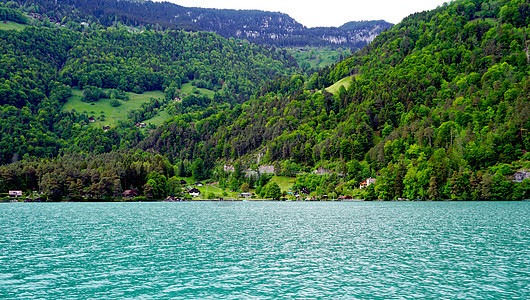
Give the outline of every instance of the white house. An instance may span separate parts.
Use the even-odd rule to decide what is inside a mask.
[[[199,197],[201,195],[200,191],[196,188],[192,188],[185,192],[188,193],[190,196],[195,197]]]
[[[17,197],[22,197],[22,191],[12,190],[10,190],[8,195],[10,196],[8,197],[19,198]]]
[[[364,181],[360,183],[359,189],[365,188],[372,184],[376,182],[376,179],[374,178],[369,178]]]

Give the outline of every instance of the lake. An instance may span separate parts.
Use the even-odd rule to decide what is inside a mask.
[[[223,299],[272,298],[407,299],[425,298],[438,299],[509,299],[530,297],[530,202],[305,202],[181,202],[173,203],[0,203],[0,298],[32,299],[140,298]]]

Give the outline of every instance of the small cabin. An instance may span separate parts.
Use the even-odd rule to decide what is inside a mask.
[[[186,191],[186,194],[187,192],[190,196],[194,197],[198,197],[201,196],[201,192],[196,188],[192,188]]]
[[[22,197],[22,191],[16,190],[10,190],[8,194],[9,196],[10,197],[15,198]]]
[[[138,194],[139,193],[135,190],[133,189],[131,190],[127,190],[122,193],[123,198],[132,198],[137,196]]]

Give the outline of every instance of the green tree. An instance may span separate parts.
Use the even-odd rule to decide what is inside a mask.
[[[265,185],[261,191],[263,197],[266,198],[271,198],[277,200],[279,200],[282,194],[281,195],[281,190],[277,182],[270,182],[266,185]]]
[[[175,195],[180,194],[181,190],[181,186],[180,181],[177,177],[174,176],[170,178],[169,179],[167,183],[168,189],[168,194],[173,195]]]
[[[367,188],[363,190],[364,200],[368,201],[372,201],[377,200],[377,194],[375,188],[375,184],[372,184],[367,187]]]
[[[152,200],[155,198],[156,192],[154,186],[157,183],[152,179],[151,179],[143,186],[144,194],[144,195],[148,200]]]
[[[167,180],[165,176],[160,174],[155,171],[152,172],[147,175],[147,185],[148,185],[153,188],[152,189],[152,196],[156,199],[161,199],[167,196],[168,189],[168,185]],[[146,196],[147,198],[147,193]]]
[[[195,180],[202,180],[206,178],[206,171],[205,173],[204,161],[200,158],[196,158],[198,159],[195,159],[191,167],[192,175]]]
[[[240,188],[241,191],[246,193],[249,192],[250,188],[249,189],[249,184],[245,182],[245,183],[242,184]]]
[[[238,179],[234,176],[232,176],[229,182],[229,188],[233,191],[238,191],[240,187],[240,183]]]

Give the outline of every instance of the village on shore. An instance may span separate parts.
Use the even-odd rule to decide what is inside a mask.
[[[180,184],[183,188],[181,193],[170,195],[162,199],[149,199],[140,194],[139,190],[133,189],[129,189],[122,192],[120,197],[101,199],[94,198],[92,195],[83,195],[82,199],[65,199],[59,202],[170,202],[193,201],[362,201],[363,199],[347,195],[338,196],[318,195],[313,195],[309,189],[304,187],[294,190],[288,187],[288,191],[282,191],[278,197],[269,198],[261,197],[254,192],[248,191],[236,192],[223,189],[217,186],[219,182],[205,183],[198,181],[190,183],[184,179],[180,179]],[[0,202],[48,202],[47,197],[44,193],[36,191],[25,193],[21,190],[9,190],[7,194],[5,192],[0,198]],[[375,178],[368,178],[359,184],[359,190],[367,187],[377,182]],[[208,188],[223,191],[222,196],[208,192]],[[316,170],[315,174],[320,175],[328,174],[328,170]],[[262,172],[274,172],[269,169],[261,169]]]

